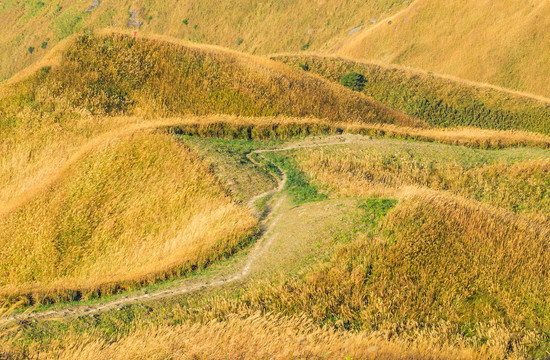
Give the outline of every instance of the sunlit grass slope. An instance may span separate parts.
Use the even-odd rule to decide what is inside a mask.
[[[550,243],[550,228],[547,222],[540,222],[470,200],[456,198],[443,193],[418,192],[395,206],[382,222],[379,232],[370,235],[359,232],[344,238],[346,242],[335,250],[331,259],[301,278],[265,284],[244,297],[243,301],[252,308],[306,316],[320,325],[349,329],[355,332],[373,334],[403,342],[403,349],[428,335],[431,345],[448,349],[453,346],[465,346],[482,358],[540,358],[547,352],[550,327],[548,319],[549,310],[546,300],[550,294],[550,283],[545,275],[548,268],[548,247]],[[384,214],[380,207],[371,205],[365,208],[367,214]]]
[[[406,142],[394,140],[375,140],[347,146],[301,150],[296,156],[302,170],[322,183],[343,194],[355,196],[383,195],[388,196],[403,196],[420,188],[444,191],[483,202],[518,213],[526,212],[549,219],[548,214],[550,210],[550,154],[544,150],[530,149],[478,150],[457,146]]]
[[[273,58],[288,64],[298,69],[305,67],[309,71],[322,76],[334,82],[339,82],[343,75],[352,71],[362,74],[365,79],[363,93],[393,108],[423,120],[432,125],[448,127],[459,126],[471,126],[492,129],[518,129],[550,134],[550,104],[532,98],[440,77],[427,73],[396,67],[387,67],[372,63],[357,62],[334,57],[303,55],[300,56],[277,56]]]
[[[125,0],[101,1],[96,8],[91,8],[92,0],[30,1],[5,0],[0,3],[0,46],[0,79],[4,79],[42,57],[61,40],[78,31],[85,29],[110,27],[127,30],[130,18],[130,12],[137,11],[135,19],[143,24],[138,30],[139,34],[161,34],[186,40],[220,45],[252,53],[269,53],[283,51],[298,51],[303,48],[320,49],[330,47],[338,39],[346,37],[350,30],[367,23],[370,19],[379,17],[390,8],[395,11],[402,7],[401,1],[391,0],[362,1],[356,0],[342,2],[326,1],[311,2],[304,0],[264,1],[260,2],[239,0],[235,1],[225,0],[212,1],[190,0],[183,1],[171,0]]]
[[[230,199],[207,166],[196,155],[167,135],[138,135],[111,141],[80,161],[58,185],[16,211],[0,218],[0,297],[13,300],[26,295],[35,302],[89,297],[93,295],[106,294],[187,272],[233,252],[255,231],[256,221],[250,213]]]
[[[89,318],[29,324],[6,337],[6,351],[13,351],[17,359],[18,349],[30,348],[29,354],[41,353],[45,357],[111,358],[121,351],[137,358],[157,354],[168,356],[178,353],[224,359],[228,357],[254,358],[257,354],[274,358],[288,355],[283,349],[292,349],[295,358],[320,357],[328,352],[334,357],[428,359],[451,358],[543,358],[549,349],[550,317],[546,299],[550,296],[550,283],[547,278],[550,229],[548,218],[548,152],[541,149],[478,150],[465,147],[351,136],[349,144],[316,148],[306,148],[273,154],[272,158],[290,156],[296,159],[294,168],[286,170],[300,177],[303,188],[335,196],[341,195],[358,197],[355,212],[344,221],[346,227],[328,230],[321,241],[331,247],[318,258],[310,259],[312,265],[292,274],[271,275],[239,287],[216,289],[182,298],[129,306]],[[229,156],[243,151],[244,142],[224,141],[224,148],[217,146],[220,140],[202,139],[217,151],[227,151]],[[308,222],[307,213],[298,208],[298,221]],[[365,199],[375,195],[393,198]],[[195,348],[193,338],[201,343]],[[311,201],[317,192],[308,195]]]
[[[13,86],[3,100],[3,107],[8,119],[15,123],[18,116],[13,112],[14,103],[29,109],[57,114],[68,110],[98,114],[138,114],[159,116],[168,115],[221,113],[248,116],[284,115],[302,117],[306,116],[335,121],[350,121],[405,124],[412,125],[420,122],[392,110],[365,96],[340,87],[306,73],[302,73],[268,60],[210,47],[187,45],[155,39],[135,39],[128,35],[112,34],[100,36],[80,36],[65,52],[60,65],[52,67],[44,67],[28,80]]]
[[[385,299],[384,307],[397,318],[411,315],[419,321],[440,319],[473,324],[492,320],[523,328],[517,332],[539,331],[548,334],[550,327],[548,315],[550,311],[546,300],[550,294],[550,282],[545,274],[548,270],[550,238],[549,221],[537,221],[526,216],[519,216],[509,212],[481,205],[474,201],[450,198],[439,194],[429,193],[415,196],[405,201],[387,216],[382,227],[388,232],[389,244],[380,254],[377,264],[376,280],[372,283],[377,293]]]
[[[546,1],[531,0],[523,1],[509,0],[494,2],[486,2],[473,0],[461,1],[429,0],[418,0],[413,3],[411,7],[390,21],[386,21],[371,31],[367,28],[356,36],[343,42],[337,53],[364,59],[405,65],[445,74],[455,75],[464,78],[493,84],[550,97],[550,85],[547,80],[550,75],[550,55],[544,50],[550,48],[550,39],[547,35],[550,24],[550,4]]]

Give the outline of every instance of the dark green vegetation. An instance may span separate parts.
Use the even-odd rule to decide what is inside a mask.
[[[270,140],[279,139],[279,141],[300,138],[307,136],[329,135],[340,134],[344,132],[343,127],[334,126],[314,121],[303,121],[295,122],[290,119],[286,122],[266,121],[247,122],[243,121],[241,125],[238,121],[228,122],[221,119],[218,121],[206,121],[198,122],[187,125],[182,125],[169,129],[173,133],[180,136],[184,135],[190,138],[213,138],[212,141],[237,140],[254,140],[251,142],[235,141],[234,144],[240,144],[252,150],[255,144],[259,144],[258,140]]]
[[[361,74],[352,71],[345,74],[340,78],[340,82],[342,85],[355,91],[361,91],[364,89],[366,80],[365,81],[365,77]],[[308,71],[309,70],[309,66],[307,66]],[[299,66],[302,68],[303,70],[303,66]]]
[[[428,74],[414,73],[405,70],[388,68],[373,64],[355,62],[338,58],[328,58],[313,56],[283,56],[274,58],[296,68],[307,67],[309,71],[320,75],[334,82],[338,82],[349,73],[358,73],[365,78],[363,93],[393,108],[423,120],[431,125],[447,127],[468,126],[490,129],[506,130],[515,129],[550,134],[550,105],[534,100],[489,89],[475,87],[436,77]]]

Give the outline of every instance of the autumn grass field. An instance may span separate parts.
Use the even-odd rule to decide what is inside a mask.
[[[39,322],[6,332],[6,339],[27,339],[22,348],[20,340],[8,340],[6,347],[14,357],[39,351],[43,358],[99,358],[167,356],[175,352],[200,358],[253,358],[258,355],[284,359],[291,357],[318,357],[341,358],[349,355],[354,358],[539,358],[548,350],[545,300],[548,296],[548,281],[544,275],[550,230],[548,226],[546,189],[548,156],[546,150],[525,148],[484,150],[461,146],[375,138],[353,135],[349,144],[282,151],[268,157],[279,164],[295,159],[294,171],[287,165],[281,165],[303,180],[293,183],[312,190],[297,193],[289,188],[288,193],[297,203],[325,201],[318,194],[338,199],[357,198],[356,210],[348,214],[349,220],[324,235],[328,245],[312,264],[290,276],[276,273],[242,286],[208,290],[184,297],[126,307],[98,315],[94,320],[84,317],[48,323]],[[252,148],[282,148],[280,141],[252,142],[244,140],[196,139],[182,138],[218,164],[227,164]],[[243,161],[232,166],[238,171],[261,178],[265,176],[261,169],[252,169]],[[288,343],[290,352],[283,352],[273,341]],[[506,174],[502,182],[490,179],[498,174]]]
[[[332,52],[365,60],[373,60],[387,64],[398,64],[486,83],[545,96],[550,96],[550,89],[546,79],[549,73],[547,52],[541,50],[549,47],[549,38],[544,34],[549,25],[550,6],[547,2],[533,1],[518,2],[513,0],[505,0],[497,3],[472,1],[450,2],[442,0],[415,0],[411,5],[391,19],[382,20],[375,26],[367,27],[341,42]]]
[[[320,2],[313,6],[307,1],[269,1],[261,3],[227,0],[212,2],[194,0],[185,2],[170,0],[139,1],[119,0],[99,3],[97,7],[92,7],[92,1],[83,0],[69,1],[40,1],[20,2],[13,0],[5,0],[0,5],[0,23],[5,24],[0,31],[0,79],[7,79],[20,70],[41,59],[62,40],[79,31],[109,27],[118,30],[127,30],[131,12],[136,11],[135,19],[142,24],[135,30],[144,35],[158,34],[193,42],[214,44],[250,53],[264,54],[283,51],[299,51],[303,48],[310,49],[326,49],[341,38],[345,38],[350,30],[365,23],[365,19],[378,17],[392,7],[396,10],[403,7],[400,1],[390,0],[379,0],[375,2],[350,1],[344,3]]]
[[[501,359],[547,358],[550,351],[550,284],[548,277],[550,234],[550,146],[548,112],[545,102],[493,88],[483,88],[425,74],[332,57],[310,56],[277,56],[272,59],[155,35],[135,37],[119,31],[105,30],[97,32],[87,31],[67,39],[56,55],[1,86],[0,120],[0,359],[130,359],[171,358],[224,359]],[[342,76],[352,71],[362,74],[365,80],[361,92],[343,86]],[[397,3],[381,1],[371,7],[378,12]],[[46,2],[35,11],[56,11]],[[336,6],[319,2],[320,10]],[[361,5],[350,1],[345,8]]]
[[[512,129],[537,132],[546,134],[550,133],[550,110],[548,101],[510,92],[501,91],[487,86],[466,83],[424,72],[372,62],[355,61],[332,56],[298,55],[280,55],[272,58],[300,69],[317,74],[334,82],[339,82],[343,75],[350,72],[356,72],[362,75],[365,80],[361,92],[393,108],[420,119],[433,126],[444,127],[470,126],[491,129]]]
[[[77,164],[55,187],[0,220],[2,237],[0,297],[14,302],[22,299],[35,303],[64,300],[83,299],[139,286],[202,267],[220,256],[231,253],[254,235],[256,221],[248,211],[231,200],[208,169],[195,154],[166,135],[137,135],[124,139],[116,140],[100,148]]]

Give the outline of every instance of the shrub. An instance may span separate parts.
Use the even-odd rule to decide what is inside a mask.
[[[352,71],[343,75],[340,80],[340,83],[346,87],[350,88],[350,89],[355,91],[359,91],[359,92],[363,90],[365,86],[365,77],[361,74]]]
[[[33,48],[32,46],[28,48],[28,51],[31,55],[34,51],[34,46]]]

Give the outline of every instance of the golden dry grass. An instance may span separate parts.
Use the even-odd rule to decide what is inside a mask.
[[[549,264],[550,228],[548,220],[537,220],[529,216],[516,214],[471,200],[430,191],[414,194],[389,213],[383,222],[382,228],[390,234],[391,244],[382,251],[377,266],[377,279],[374,283],[375,293],[385,299],[384,307],[395,315],[414,314],[415,318],[430,322],[443,318],[453,322],[472,322],[489,319],[507,322],[511,328],[517,327],[518,333],[524,333],[528,330],[548,329],[548,320],[542,314],[547,310],[545,302],[550,293],[550,283],[545,275]]]
[[[424,188],[449,192],[462,196],[476,199],[511,211],[528,213],[547,219],[550,206],[548,199],[550,159],[545,151],[521,149],[481,152],[468,149],[445,146],[374,139],[373,141],[336,148],[322,148],[303,150],[297,153],[297,159],[302,169],[313,178],[342,194],[354,196],[380,196],[399,197],[415,189]]]
[[[218,114],[222,113],[246,116],[270,116],[281,115],[301,117],[307,116],[338,121],[380,122],[411,126],[420,126],[424,123],[395,111],[365,96],[333,84],[318,77],[292,70],[284,65],[262,58],[231,52],[218,47],[192,45],[157,37],[135,39],[128,35],[108,31],[107,35],[91,35],[78,37],[67,49],[60,65],[40,71],[25,82],[18,84],[20,96],[24,101],[23,107],[36,111],[50,112],[65,117],[70,113],[115,114],[161,116]],[[10,106],[17,99],[12,96],[4,99],[6,115],[17,118]]]
[[[340,177],[356,186],[354,194],[364,195],[372,184],[352,182],[363,178],[367,170],[371,170],[371,181],[392,189],[387,194],[398,195],[402,200],[381,223],[381,230],[373,233],[354,230],[348,239],[335,248],[331,258],[312,269],[304,277],[277,279],[249,285],[238,298],[222,295],[203,301],[199,307],[155,305],[154,316],[132,320],[130,331],[114,338],[93,330],[84,334],[75,327],[45,344],[33,343],[30,354],[40,354],[45,358],[94,358],[172,356],[181,353],[199,358],[289,358],[292,354],[296,358],[342,358],[348,355],[357,358],[523,358],[544,352],[545,332],[548,327],[545,301],[550,291],[545,275],[550,234],[547,220],[490,206],[468,198],[489,193],[483,201],[507,207],[496,195],[507,194],[506,200],[516,201],[524,195],[526,208],[512,210],[528,213],[540,205],[545,212],[548,206],[533,201],[547,176],[538,172],[548,160],[547,152],[537,149],[513,149],[497,151],[482,151],[449,146],[382,140],[367,140],[365,144],[358,143],[337,149],[302,149],[297,152],[298,163],[317,180],[323,179],[321,172],[315,173],[307,168],[321,168],[333,179]],[[484,181],[473,181],[469,186],[457,186],[469,170]],[[324,154],[325,158],[305,166],[304,160]],[[515,184],[527,185],[527,191],[505,188]],[[366,214],[382,214],[376,206],[366,208]],[[510,176],[501,183],[490,179],[499,175]],[[13,345],[6,345],[6,352],[19,349],[16,340]],[[157,320],[157,315],[170,313],[167,319]],[[418,190],[419,185],[440,190]],[[122,322],[115,313],[111,315],[116,323]],[[258,316],[258,311],[277,315]],[[451,195],[451,190],[462,196]]]
[[[28,121],[5,131],[0,135],[0,146],[4,155],[0,168],[0,178],[4,185],[0,190],[0,213],[4,214],[32,199],[43,189],[45,184],[53,185],[60,177],[59,173],[67,170],[82,157],[92,152],[95,148],[111,138],[124,136],[144,129],[173,127],[177,132],[208,137],[217,136],[235,138],[268,139],[273,137],[286,138],[297,135],[324,134],[347,132],[408,139],[413,139],[471,146],[483,148],[495,148],[519,146],[529,146],[547,148],[550,144],[550,140],[546,136],[523,132],[495,131],[463,128],[459,129],[420,129],[383,125],[371,125],[335,123],[312,119],[290,118],[249,118],[226,116],[198,117],[160,119],[153,121],[138,117],[85,117],[61,123],[44,119],[37,125],[31,116]]]
[[[39,354],[38,359],[153,359],[176,358],[211,359],[343,359],[347,357],[355,359],[479,359],[483,357],[467,348],[447,346],[443,348],[432,344],[428,334],[421,335],[414,344],[397,341],[389,341],[381,334],[352,333],[333,329],[321,329],[313,324],[306,318],[288,318],[276,315],[256,315],[243,317],[231,314],[225,321],[213,320],[202,324],[189,322],[176,326],[147,327],[136,331],[116,342],[108,342],[92,336],[84,336],[65,339],[57,350],[54,344],[51,351]]]
[[[416,0],[410,8],[391,20],[391,24],[385,21],[372,31],[367,27],[364,31],[341,43],[336,52],[357,58],[405,65],[439,73],[454,75],[462,78],[499,85],[504,87],[550,97],[550,90],[547,80],[549,73],[547,53],[540,50],[548,48],[549,44],[546,33],[549,23],[550,5],[544,1],[525,1],[521,2],[510,0],[495,2],[481,2],[473,0],[458,2],[452,2],[441,0]]]
[[[219,257],[232,252],[255,231],[256,221],[250,213],[230,199],[207,166],[194,154],[167,135],[138,135],[127,138],[111,139],[70,168],[56,186],[45,192],[25,205],[0,218],[1,237],[0,268],[0,296],[11,301],[28,294],[35,302],[86,297],[99,293],[105,294],[147,283],[202,266]]]
[[[387,0],[366,3],[361,1],[335,2],[317,2],[313,4],[308,1],[268,1],[261,3],[241,1],[183,1],[168,0],[140,1],[120,0],[104,2],[90,14],[86,12],[92,2],[85,0],[49,2],[18,2],[14,0],[5,0],[0,6],[0,23],[5,25],[0,30],[0,79],[5,78],[45,56],[54,45],[74,32],[86,29],[101,29],[109,26],[120,30],[127,29],[129,11],[138,10],[137,16],[143,23],[138,34],[159,34],[196,42],[216,44],[252,53],[268,53],[278,51],[297,51],[309,43],[311,49],[328,48],[337,39],[345,37],[349,30],[387,11],[393,5],[395,10],[401,6],[399,1]],[[27,49],[32,46],[34,50],[31,55]],[[47,42],[46,49],[41,47],[43,42]]]

